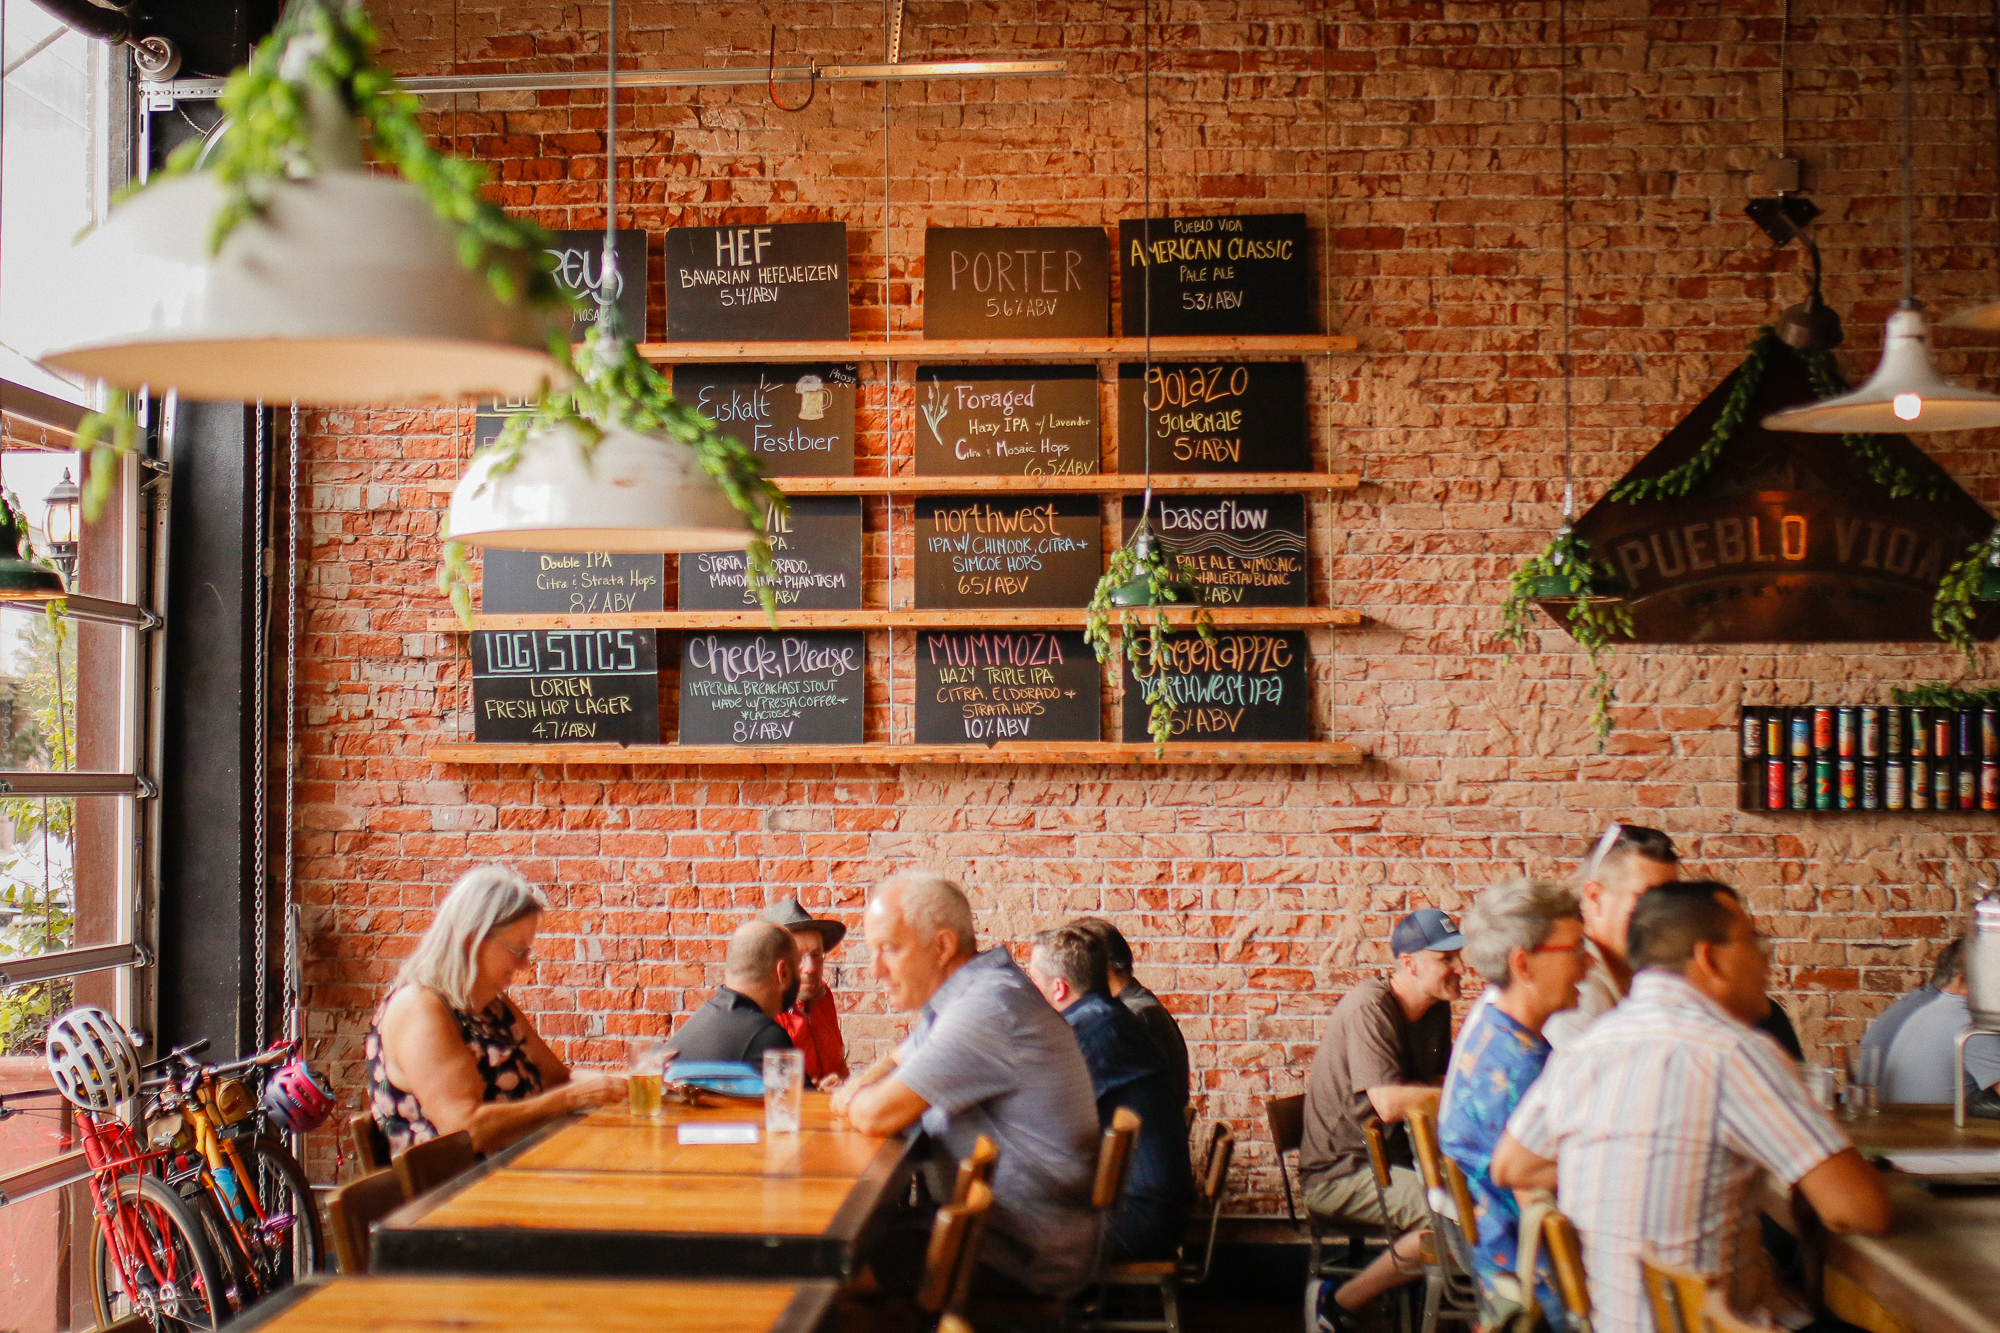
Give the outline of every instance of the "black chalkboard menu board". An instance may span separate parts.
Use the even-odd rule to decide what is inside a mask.
[[[680,365],[671,373],[675,400],[704,414],[763,463],[766,476],[853,476],[856,427],[855,423],[858,375],[854,364],[776,365]]]
[[[667,331],[668,341],[766,341],[847,339],[849,335],[846,225],[840,222],[668,228],[665,239]]]
[[[916,652],[916,739],[918,744],[995,743],[1002,740],[1035,741],[1096,741],[1101,739],[1102,670],[1080,631],[926,631],[918,633]]]
[[[1140,681],[1149,682],[1164,669],[1169,697],[1175,701],[1174,742],[1299,741],[1312,740],[1307,682],[1308,644],[1303,631],[1216,630],[1213,645],[1189,630],[1167,637],[1167,660],[1156,665],[1145,642],[1141,640],[1137,679],[1133,662],[1123,660],[1122,735],[1127,743],[1148,743],[1149,708]]]
[[[1127,474],[1144,471],[1148,433],[1151,440],[1151,465],[1154,472],[1176,473],[1308,471],[1311,467],[1304,365],[1295,362],[1154,363],[1149,370],[1142,364],[1121,364],[1119,389],[1120,467]]]
[[[789,517],[772,516],[767,528],[777,573],[776,598],[780,609],[857,609],[861,607],[862,510],[860,497],[792,498]],[[682,553],[679,570],[679,608],[685,610],[748,610],[761,605],[748,583],[743,552]]]
[[[1313,278],[1308,252],[1308,228],[1306,214],[1158,218],[1120,222],[1121,308],[1123,334],[1135,337],[1146,334],[1148,318],[1155,336],[1239,336],[1313,333]]]
[[[1308,601],[1305,497],[1297,494],[1185,495],[1155,496],[1150,522],[1164,544],[1193,565],[1192,579],[1203,602],[1211,605],[1304,606]],[[1141,497],[1127,497],[1123,503],[1123,532],[1128,542],[1140,516]]]
[[[612,630],[481,631],[471,634],[475,739],[481,743],[614,742],[656,744],[660,739],[656,632],[652,630]]]
[[[1102,517],[1095,496],[992,502],[955,497],[916,499],[915,569],[916,603],[919,608],[1078,607],[1086,605],[1102,572]]]
[[[602,299],[604,278],[604,234],[602,230],[560,230],[552,233],[556,243],[547,250],[558,286],[584,299],[587,307],[575,316],[571,340],[580,341],[595,322],[598,302]],[[614,232],[616,263],[611,294],[625,336],[634,341],[644,341],[647,325],[647,234],[641,229],[620,229]]]
[[[1092,366],[998,366],[976,367],[924,366],[917,370],[916,401],[919,422],[913,457],[917,475],[1028,475],[1095,474],[1101,470],[1101,438],[1098,377]]]
[[[925,242],[924,337],[942,339],[1105,337],[1109,329],[1109,263],[1107,235],[1096,227],[991,227],[983,228],[928,228]]]
[[[864,738],[865,656],[861,633],[687,633],[682,648],[679,701],[681,744],[694,745],[860,744]]]

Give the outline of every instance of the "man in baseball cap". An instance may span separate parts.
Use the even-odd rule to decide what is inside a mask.
[[[813,1086],[825,1089],[835,1086],[849,1074],[835,1003],[826,980],[826,955],[841,943],[848,927],[835,920],[813,918],[794,897],[773,905],[760,914],[761,920],[789,929],[798,948],[799,989],[795,1003],[774,1016],[803,1055],[805,1077]]]
[[[1395,966],[1389,976],[1365,981],[1342,998],[1327,1023],[1307,1084],[1299,1170],[1305,1205],[1316,1220],[1353,1226],[1392,1226],[1403,1234],[1396,1246],[1338,1289],[1315,1278],[1307,1300],[1322,1333],[1341,1333],[1355,1326],[1355,1312],[1383,1293],[1421,1274],[1418,1243],[1428,1215],[1422,1178],[1413,1166],[1404,1133],[1392,1137],[1392,1184],[1378,1196],[1362,1127],[1373,1117],[1399,1127],[1413,1108],[1426,1107],[1435,1113],[1451,1053],[1451,1005],[1460,995],[1462,940],[1454,917],[1431,907],[1408,914],[1395,924],[1390,941]]]

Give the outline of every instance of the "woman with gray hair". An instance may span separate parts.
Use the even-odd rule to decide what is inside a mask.
[[[376,1012],[366,1043],[366,1079],[371,1113],[395,1152],[464,1128],[481,1153],[506,1145],[555,1115],[625,1097],[623,1078],[594,1072],[573,1073],[550,1050],[505,993],[510,981],[528,962],[546,900],[512,868],[490,864],[469,870],[454,884],[429,928]]]

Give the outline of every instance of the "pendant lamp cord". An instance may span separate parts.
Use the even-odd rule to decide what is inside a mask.
[[[1572,469],[1573,366],[1572,347],[1572,303],[1573,285],[1571,243],[1572,209],[1570,171],[1569,97],[1567,85],[1569,42],[1567,30],[1568,0],[1561,0],[1558,9],[1559,142],[1561,206],[1562,360],[1563,522],[1566,527],[1574,516],[1574,491]]]
[[[1142,169],[1143,187],[1142,242],[1147,254],[1147,264],[1141,265],[1144,366],[1140,387],[1142,425],[1146,424],[1145,405],[1151,394],[1153,362],[1152,339],[1153,334],[1151,265],[1154,256],[1151,248],[1152,178],[1152,151],[1153,124],[1151,90],[1151,0],[1145,0],[1142,9]],[[1151,460],[1153,431],[1147,424],[1144,430],[1144,480],[1140,524],[1148,522],[1153,496]]]
[[[1902,130],[1903,150],[1902,166],[1903,214],[1903,309],[1922,309],[1914,294],[1914,172],[1913,134],[1914,103],[1913,80],[1913,50],[1910,12],[1912,0],[1904,0],[1900,13]]]
[[[598,320],[601,327],[617,332],[616,288],[622,285],[615,248],[616,205],[617,55],[617,0],[608,0],[606,43],[607,92],[605,139],[606,182],[606,212],[604,248],[600,266]]]

